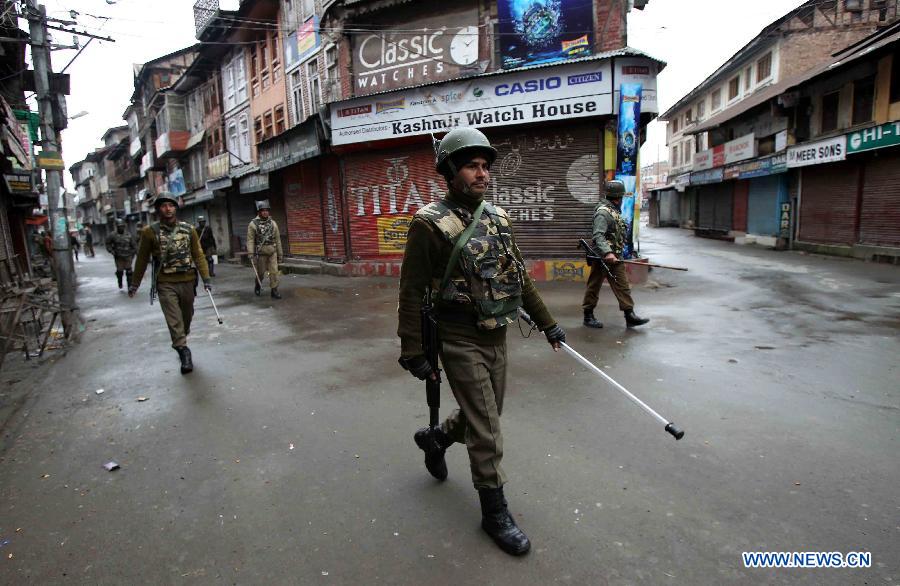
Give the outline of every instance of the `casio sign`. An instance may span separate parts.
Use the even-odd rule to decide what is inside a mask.
[[[504,96],[519,93],[528,93],[547,90],[552,90],[560,88],[562,83],[560,77],[551,77],[546,79],[532,80],[524,82],[514,82],[510,84],[501,84],[496,86],[495,93],[498,96]]]

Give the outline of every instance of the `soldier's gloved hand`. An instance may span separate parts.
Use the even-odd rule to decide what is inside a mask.
[[[204,289],[211,292],[212,290],[212,283],[209,281],[204,281]]]
[[[560,346],[560,344],[566,341],[566,335],[563,329],[557,324],[554,325],[544,330],[544,332],[548,342],[557,350]]]
[[[407,359],[401,358],[399,362],[403,368],[409,371],[414,376],[420,380],[425,380],[432,377],[434,372],[430,364],[424,355],[418,355]]]

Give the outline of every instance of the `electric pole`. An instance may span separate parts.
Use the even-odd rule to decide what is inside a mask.
[[[62,184],[62,170],[45,169],[45,182],[50,218],[50,225],[53,241],[53,251],[61,312],[61,317],[66,339],[72,339],[77,323],[77,308],[75,304],[75,277],[74,264],[69,241],[66,204]],[[41,143],[43,151],[59,153],[61,158],[61,146],[55,132],[53,121],[53,105],[55,100],[50,87],[50,49],[47,37],[47,19],[45,5],[36,6],[35,0],[26,0],[26,17],[29,23],[36,95],[41,123]]]

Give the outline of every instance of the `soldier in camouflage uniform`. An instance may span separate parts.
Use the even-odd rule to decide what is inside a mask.
[[[414,440],[425,453],[426,469],[440,481],[448,477],[444,454],[450,445],[461,442],[467,447],[474,486],[478,490],[482,512],[482,527],[507,554],[522,555],[528,552],[531,544],[509,513],[503,490],[506,477],[501,464],[503,444],[500,422],[506,386],[507,360],[506,327],[516,321],[519,307],[525,307],[556,350],[566,337],[544,304],[527,273],[514,236],[509,216],[500,208],[483,201],[496,151],[481,132],[471,127],[451,130],[441,141],[436,164],[437,171],[446,178],[450,190],[446,197],[419,210],[410,225],[400,278],[398,335],[401,339],[401,365],[421,381],[436,376],[422,350],[420,309],[428,286],[432,288],[441,342],[440,360],[459,407],[433,432],[427,427],[415,432]],[[456,243],[463,242],[457,255],[453,254]]]
[[[156,197],[154,204],[160,221],[146,227],[142,230],[133,283],[129,286],[129,296],[133,297],[140,285],[152,256],[154,284],[169,331],[173,348],[178,352],[181,363],[181,373],[186,374],[193,370],[192,356],[187,342],[194,310],[195,288],[195,275],[198,270],[206,290],[211,290],[210,278],[206,261],[200,246],[198,234],[190,224],[177,220],[176,214],[178,206],[177,200],[170,193],[162,192]]]
[[[132,262],[137,250],[137,244],[135,239],[130,233],[126,231],[125,221],[121,219],[116,219],[116,231],[107,237],[105,246],[107,251],[114,257],[116,268],[116,276],[119,290],[123,288],[123,272],[127,278],[126,282],[129,287],[131,285],[133,276],[132,267]]]
[[[627,327],[634,327],[648,323],[649,319],[641,318],[634,313],[634,305],[625,265],[621,260],[627,232],[627,228],[620,212],[621,201],[625,191],[623,181],[606,181],[605,190],[605,197],[600,200],[593,217],[593,247],[599,252],[614,278],[609,284],[625,317]],[[602,328],[604,324],[595,318],[593,311],[598,302],[600,289],[606,274],[601,265],[593,262],[583,300],[584,326],[594,328]]]
[[[248,225],[247,249],[252,258],[257,272],[254,288],[256,296],[261,294],[260,284],[265,277],[265,273],[268,272],[272,299],[282,299],[278,291],[278,267],[283,261],[283,252],[278,225],[270,216],[270,206],[268,200],[257,201],[258,215]]]
[[[207,224],[204,216],[198,216],[197,219],[199,236],[201,247],[205,256],[211,277],[215,277],[214,262],[214,257],[217,253],[217,244],[212,229]]]

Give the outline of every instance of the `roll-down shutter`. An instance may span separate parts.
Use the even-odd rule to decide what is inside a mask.
[[[888,156],[881,153],[866,163],[860,219],[860,243],[879,246],[900,246],[900,153],[895,147]]]
[[[799,241],[850,245],[856,241],[855,226],[856,221],[859,168],[857,162],[843,162],[802,168],[801,198],[799,220]]]

